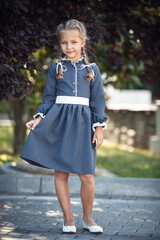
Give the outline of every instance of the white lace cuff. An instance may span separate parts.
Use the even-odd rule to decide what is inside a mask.
[[[92,126],[93,131],[95,131],[95,130],[97,126],[102,126],[103,131],[104,129],[108,129],[107,128],[106,122],[101,123],[97,122],[98,123],[94,123]]]
[[[43,118],[46,116],[42,114],[44,113],[38,113],[34,115],[33,118],[36,119],[39,115]]]

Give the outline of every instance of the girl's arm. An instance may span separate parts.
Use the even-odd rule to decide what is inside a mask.
[[[108,117],[105,113],[105,99],[103,87],[103,80],[100,73],[99,69],[97,65],[95,65],[94,71],[95,75],[94,80],[92,83],[91,81],[90,99],[90,106],[92,114],[92,127],[93,131],[95,131],[97,126],[102,126],[102,129],[106,129],[106,122],[108,118]]]
[[[95,141],[97,138],[97,143],[96,148],[102,144],[103,140],[103,132],[102,130],[106,129],[106,122],[108,118],[108,117],[105,113],[105,99],[103,87],[103,80],[100,73],[99,69],[97,65],[95,65],[94,71],[95,75],[94,80],[95,81],[91,82],[90,101],[90,106],[92,114],[92,129],[94,132],[94,134],[92,142],[96,142]]]
[[[48,70],[46,83],[45,86],[42,98],[43,102],[43,103],[38,106],[37,109],[37,114],[36,114],[32,117],[35,119],[39,117],[40,115],[43,119],[47,113],[53,105],[55,102],[55,98],[56,98],[55,94],[56,78],[56,72],[55,70],[56,64],[52,63]]]

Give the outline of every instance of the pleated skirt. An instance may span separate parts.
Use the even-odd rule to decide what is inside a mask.
[[[97,153],[95,147],[95,143],[92,143],[93,134],[92,125],[92,116],[91,111],[89,106],[82,105],[78,104],[59,104],[55,103],[51,108],[46,115],[37,125],[34,130],[30,130],[29,134],[21,152],[20,155],[21,158],[31,164],[37,166],[56,170],[69,173],[82,174],[95,174],[95,172]]]

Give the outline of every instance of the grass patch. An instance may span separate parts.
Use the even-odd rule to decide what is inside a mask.
[[[106,140],[105,139],[102,145],[98,150],[97,153],[98,154],[97,161],[97,166],[101,168],[104,168],[122,177],[135,177],[142,178],[140,177],[147,178],[160,178],[160,155],[157,155],[150,152],[150,151],[124,147],[123,145],[112,144]]]
[[[150,151],[131,148],[128,148],[121,145],[116,145],[111,143],[105,139],[101,147],[97,151],[97,167],[103,168],[116,174],[122,177],[127,177],[160,178],[160,155],[156,155],[151,153]],[[13,127],[4,126],[0,126],[0,165],[10,162],[20,160],[19,155],[15,156],[13,153],[12,145],[13,143]],[[26,140],[29,133],[27,129]]]
[[[19,160],[20,160],[19,155],[20,154],[14,155],[13,152],[13,132],[14,130],[12,126],[0,126],[0,165],[2,165],[6,163],[13,162],[13,161],[15,162]],[[28,135],[29,132],[27,130],[27,136]],[[26,139],[27,137],[26,135]]]

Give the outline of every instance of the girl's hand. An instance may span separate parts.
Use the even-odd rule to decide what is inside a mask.
[[[92,142],[93,144],[97,138],[97,143],[95,149],[96,149],[100,146],[102,145],[103,141],[103,131],[101,126],[97,126],[95,131],[94,134]]]
[[[40,115],[39,117],[26,123],[26,127],[29,129],[32,129],[33,130],[36,126],[42,119],[42,118]]]

